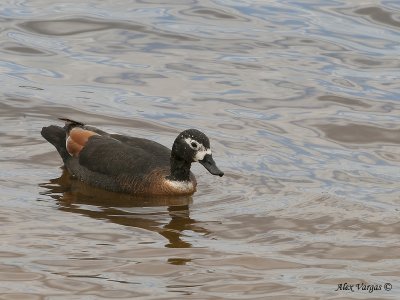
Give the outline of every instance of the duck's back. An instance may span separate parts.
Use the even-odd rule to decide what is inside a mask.
[[[164,156],[168,159],[170,158],[171,150],[168,148],[154,141],[142,138],[126,136],[127,135],[114,134],[110,134],[109,136],[116,140],[117,140],[123,143],[128,146],[141,149],[149,153],[153,153],[158,156]]]
[[[136,138],[131,138],[123,136],[103,136],[97,135],[91,137],[79,154],[79,164],[87,168],[92,171],[113,176],[121,174],[129,174],[132,176],[141,177],[145,176],[150,172],[156,168],[164,168],[169,169],[169,160],[171,151],[167,148],[155,142],[144,139]]]
[[[170,153],[169,149],[155,142],[138,138],[132,138],[120,135],[108,136],[95,135],[89,138],[85,146],[80,152],[78,157],[68,160],[66,166],[70,172],[81,180],[93,185],[113,191],[140,194],[156,194],[161,193],[157,190],[163,183],[170,170],[170,162],[169,164]]]

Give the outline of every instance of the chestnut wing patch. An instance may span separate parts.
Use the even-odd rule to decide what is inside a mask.
[[[76,127],[72,129],[71,129],[68,135],[68,137],[66,141],[66,147],[68,152],[71,156],[78,157],[81,151],[85,146],[89,138],[93,136],[98,134],[92,131],[83,129],[84,128]]]

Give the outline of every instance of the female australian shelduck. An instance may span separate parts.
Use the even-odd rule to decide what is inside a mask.
[[[213,175],[223,176],[224,174],[216,165],[212,157],[209,140],[205,134],[195,129],[189,129],[180,133],[175,140],[172,147],[172,151],[159,143],[146,139],[116,134],[110,134],[91,126],[67,119],[60,119],[65,121],[65,126],[61,127],[53,125],[42,128],[41,135],[56,148],[62,159],[67,170],[76,178],[93,186],[111,191],[140,195],[192,195],[196,190],[197,181],[190,170],[192,162],[199,162]]]

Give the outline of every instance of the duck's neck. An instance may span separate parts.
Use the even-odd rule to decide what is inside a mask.
[[[170,160],[171,168],[171,172],[169,176],[167,177],[169,180],[178,181],[190,181],[190,172],[191,162],[188,162],[179,158],[172,154]]]

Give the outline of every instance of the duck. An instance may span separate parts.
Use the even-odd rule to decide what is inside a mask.
[[[196,192],[197,186],[196,178],[190,170],[192,163],[198,162],[206,168],[210,174],[222,177],[224,173],[217,166],[212,155],[209,138],[202,132],[196,129],[188,129],[183,131],[176,137],[171,150],[167,147],[149,139],[105,132],[97,128],[80,122],[65,118],[59,118],[64,122],[64,126],[51,125],[42,128],[41,136],[56,148],[63,162],[65,169],[75,178],[89,185],[108,191],[127,194],[145,196],[170,196],[191,195]]]

